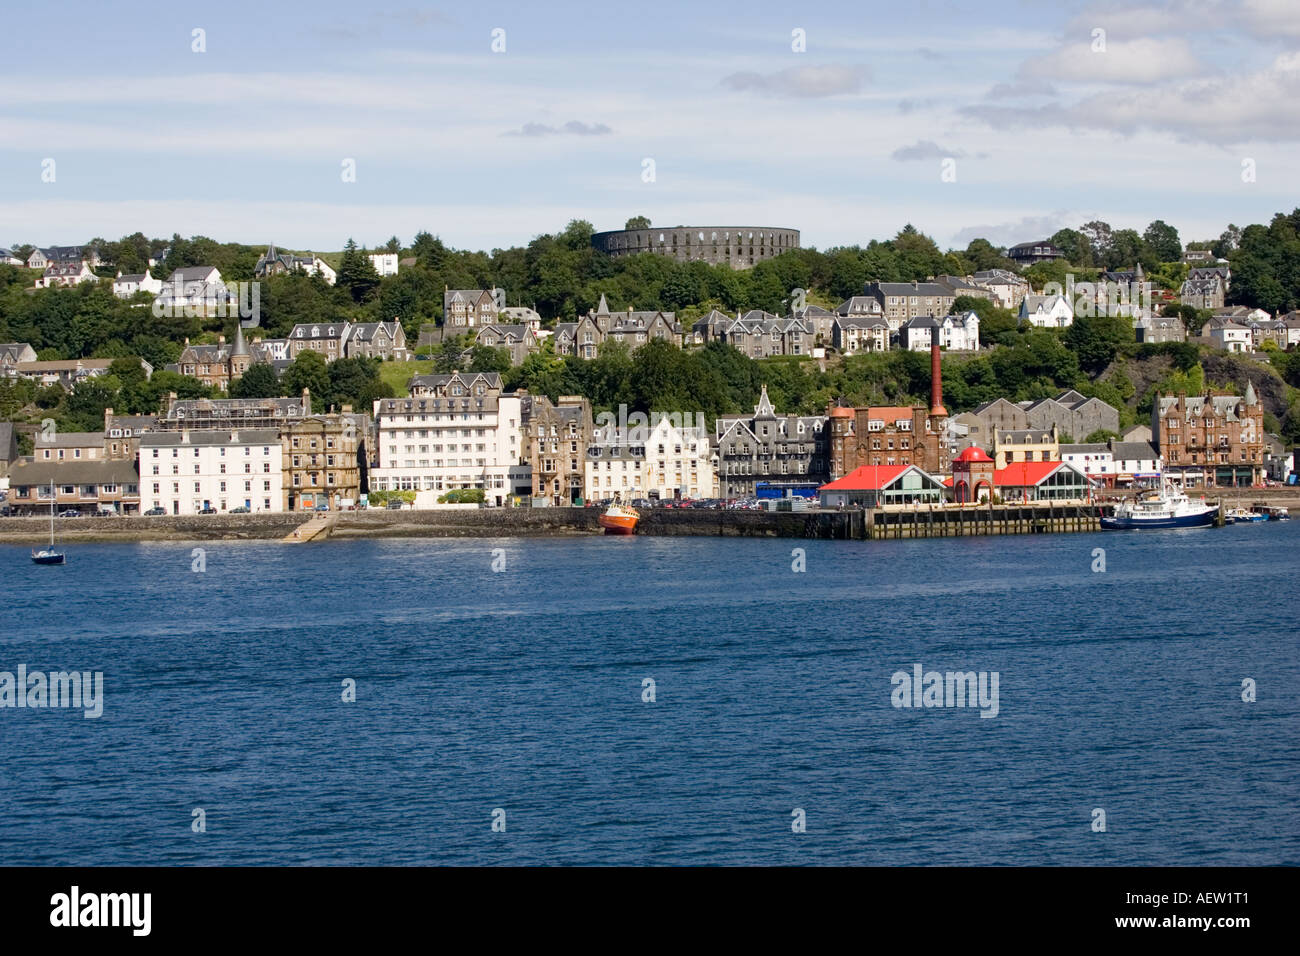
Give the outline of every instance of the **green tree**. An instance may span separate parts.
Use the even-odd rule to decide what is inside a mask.
[[[1162,262],[1175,262],[1181,260],[1183,249],[1177,230],[1162,220],[1156,220],[1149,224],[1141,237],[1154,255]]]
[[[345,247],[336,280],[336,287],[346,290],[354,302],[362,302],[370,297],[380,282],[380,278],[364,251],[357,248],[353,239],[349,238]]]
[[[629,217],[624,226],[625,230],[644,229],[650,228],[651,222],[649,218],[642,215]]]
[[[1064,344],[1074,352],[1083,371],[1095,375],[1103,371],[1116,357],[1124,346],[1134,338],[1131,320],[1123,317],[1093,316],[1076,316],[1073,322],[1065,331],[1063,338]]]
[[[273,398],[284,395],[279,378],[271,364],[258,363],[250,366],[241,377],[231,382],[228,388],[229,397],[247,399]]]
[[[310,389],[314,408],[326,402],[330,394],[330,378],[325,359],[317,351],[305,350],[299,353],[291,364],[285,369],[282,379],[283,395],[297,396],[305,389]]]
[[[1088,268],[1094,266],[1094,254],[1092,244],[1088,236],[1078,230],[1063,228],[1054,234],[1050,239],[1050,243],[1062,251],[1067,262],[1077,266]]]

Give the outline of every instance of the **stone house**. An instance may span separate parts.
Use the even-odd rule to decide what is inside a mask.
[[[546,395],[531,395],[521,390],[520,395],[526,446],[526,459],[531,468],[533,498],[547,498],[554,505],[570,505],[583,497],[587,481],[587,453],[593,438],[594,428],[590,401],[582,396],[559,396],[557,402],[553,404]]]
[[[1165,464],[1165,473],[1184,487],[1222,487],[1255,485],[1262,480],[1264,443],[1263,410],[1252,383],[1248,383],[1244,396],[1206,394],[1202,396],[1156,396],[1152,410],[1151,426],[1153,439]]]
[[[720,496],[727,498],[754,496],[756,482],[762,481],[780,485],[805,485],[812,489],[829,479],[829,432],[826,416],[777,415],[763,384],[753,416],[719,416],[715,421],[715,445],[717,452],[717,474]]]

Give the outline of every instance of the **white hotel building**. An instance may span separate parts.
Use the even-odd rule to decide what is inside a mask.
[[[452,373],[413,377],[409,397],[376,400],[374,407],[378,464],[369,477],[372,491],[405,490],[416,491],[415,508],[435,507],[438,497],[453,489],[483,488],[488,505],[503,505],[509,496],[530,494],[531,471],[523,456],[521,400],[515,394],[503,394],[498,373]]]
[[[264,429],[155,431],[145,432],[139,435],[138,465],[141,511],[162,507],[168,515],[194,515],[210,508],[224,514],[242,506],[252,512],[282,512],[282,448],[277,429]]]
[[[625,501],[640,498],[656,498],[660,500],[710,498],[716,495],[715,471],[707,430],[675,427],[666,417],[653,426],[637,429],[630,440],[614,426],[598,427],[594,430],[592,443],[588,446],[585,467],[585,494],[591,501],[617,497]]]

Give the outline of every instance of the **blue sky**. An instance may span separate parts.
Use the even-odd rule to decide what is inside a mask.
[[[457,248],[487,249],[519,244],[579,217],[608,230],[641,213],[658,225],[774,225],[802,229],[804,244],[823,248],[889,237],[909,221],[948,247],[982,234],[1001,244],[1032,240],[1097,217],[1134,229],[1164,217],[1188,239],[1216,237],[1229,221],[1243,226],[1296,206],[1300,167],[1300,3],[1295,0],[1175,0],[1135,4],[988,2],[765,4],[568,2],[362,5],[357,3],[231,3],[66,3],[8,8],[0,53],[7,95],[0,103],[0,243],[72,244],[94,236],[204,234],[220,240],[334,251],[350,236],[370,246],[426,228]],[[341,180],[344,159],[356,161],[356,182]],[[203,29],[206,52],[192,51],[194,29]],[[41,181],[45,159],[54,159],[55,181]],[[497,28],[505,30],[505,52],[491,50]],[[791,49],[796,29],[807,36],[803,53]],[[653,183],[641,177],[647,157],[656,164]],[[955,161],[955,182],[941,177],[947,159]]]

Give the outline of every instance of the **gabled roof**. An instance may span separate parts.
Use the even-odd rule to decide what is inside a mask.
[[[866,316],[842,317],[836,319],[836,325],[842,329],[889,328],[888,322],[880,315],[870,315]]]
[[[925,476],[921,469],[914,465],[864,465],[836,480],[819,487],[818,491],[860,491],[883,490],[901,478],[906,472],[914,470]]]
[[[1113,441],[1109,444],[1116,460],[1154,460],[1160,457],[1159,451],[1149,442],[1135,442]]]
[[[857,295],[849,298],[836,307],[835,312],[841,316],[847,316],[864,313],[881,314],[883,310],[878,300],[874,296]]]
[[[167,280],[167,284],[173,284],[178,280],[183,283],[194,281],[205,281],[213,271],[217,271],[214,266],[206,265],[178,267]]]
[[[1080,474],[1079,470],[1068,463],[1057,461],[1027,462],[1009,464],[1006,468],[995,471],[993,475],[994,485],[1017,487],[1039,485],[1058,471],[1064,468]]]
[[[69,461],[21,460],[10,467],[10,486],[34,486],[51,483],[66,484],[129,484],[138,483],[138,474],[135,461],[131,459],[90,459]]]

